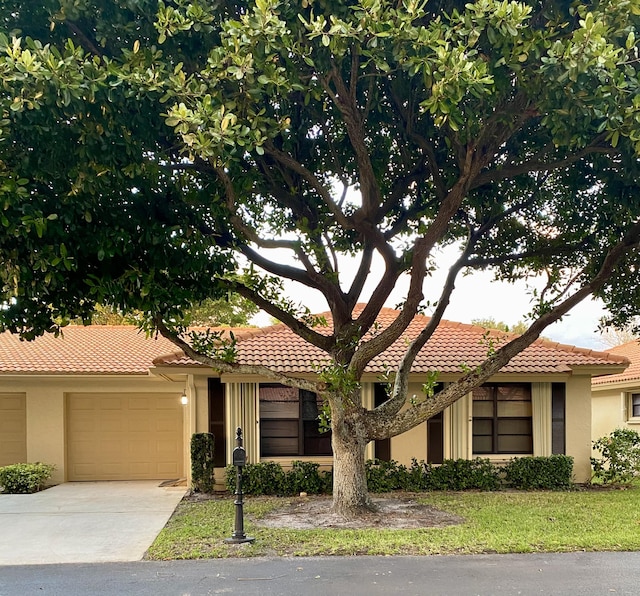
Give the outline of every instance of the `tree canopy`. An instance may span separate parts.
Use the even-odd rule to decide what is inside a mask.
[[[611,308],[611,323],[620,326],[639,313],[640,291],[638,276],[640,111],[638,28],[640,0],[571,2],[564,0],[399,0],[198,1],[108,0],[0,0],[0,191],[2,327],[31,338],[77,316],[88,318],[96,302],[145,313],[149,325],[171,338],[190,355],[223,370],[237,370],[239,365],[193,349],[181,333],[181,313],[193,303],[235,291],[329,354],[335,362],[314,382],[260,371],[272,379],[322,393],[331,408],[337,478],[345,477],[344,450],[362,454],[367,441],[397,434],[433,415],[491,376],[583,298],[596,293]],[[484,364],[441,391],[407,408],[406,386],[411,362],[443,317],[458,273],[490,268],[500,280],[546,275],[547,286],[533,298],[529,330],[489,355]],[[419,310],[427,307],[433,316],[397,370],[388,403],[364,413],[354,397],[366,363],[394,342]],[[309,311],[281,295],[283,278],[324,295],[332,315],[332,333],[321,333]],[[423,289],[437,265],[436,248],[455,243],[461,248],[436,304],[423,304]],[[411,280],[399,317],[387,329],[375,330],[375,318],[403,273]],[[339,485],[334,500],[344,511],[367,503],[359,468],[350,486]],[[356,429],[357,446],[349,444],[345,428]],[[380,273],[370,268],[375,255],[384,262]],[[364,286],[374,276],[373,291],[363,297]],[[368,305],[354,316],[354,306],[365,298]],[[345,255],[357,264],[344,269]]]

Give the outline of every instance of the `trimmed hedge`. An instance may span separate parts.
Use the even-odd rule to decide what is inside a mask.
[[[562,455],[555,455],[548,457],[525,457],[513,459],[504,466],[493,464],[489,459],[457,460],[445,460],[440,466],[413,459],[410,467],[391,461],[370,460],[366,461],[367,486],[372,493],[381,493],[402,490],[416,492],[427,491],[498,490],[502,488],[564,490],[572,487],[573,458]],[[319,472],[317,463],[294,461],[290,471],[285,472],[279,464],[271,462],[248,464],[243,471],[243,493],[250,495],[294,495],[304,492],[311,494],[329,494],[332,488],[332,472]],[[229,492],[235,492],[236,468],[228,465],[226,472],[226,482]]]
[[[213,493],[215,484],[214,471],[214,435],[211,433],[197,433],[192,435],[190,444],[191,460],[192,483],[194,491],[205,493]]]
[[[294,495],[304,492],[308,494],[327,494],[331,492],[332,482],[332,472],[325,471],[319,472],[319,464],[312,462],[293,461],[291,470],[285,472],[279,463],[271,462],[264,462],[253,464],[247,464],[243,469],[243,483],[242,487],[243,493],[256,496],[263,495],[270,495],[287,496]],[[236,481],[237,471],[236,467],[231,465],[226,467],[226,485],[229,492],[234,493],[236,488]]]
[[[546,457],[529,457],[515,458],[505,465],[503,469],[507,486],[524,490],[540,489],[555,490],[565,490],[571,488],[572,484],[573,464],[573,458],[565,455],[553,455]]]
[[[11,465],[0,468],[0,487],[4,493],[13,494],[28,494],[37,492],[43,489],[47,480],[48,480],[55,469],[54,465],[37,462],[38,463],[23,463]]]

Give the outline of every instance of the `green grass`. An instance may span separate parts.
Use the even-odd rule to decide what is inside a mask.
[[[337,529],[299,530],[262,528],[252,521],[289,502],[285,499],[248,497],[245,503],[245,532],[256,539],[253,544],[227,545],[222,541],[231,535],[234,522],[234,499],[228,498],[197,502],[184,501],[146,554],[151,560],[262,556],[381,555],[421,555],[434,554],[557,552],[582,550],[595,551],[640,550],[640,485],[627,490],[594,490],[562,492],[428,493],[419,496],[414,500],[463,517],[465,523],[455,526],[414,530],[367,530]]]

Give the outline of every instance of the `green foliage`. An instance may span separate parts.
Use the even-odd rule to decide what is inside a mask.
[[[365,461],[367,482],[368,489],[372,492],[377,493],[382,493],[397,490],[405,489],[407,485],[408,473],[406,466],[400,464],[394,460],[386,461],[376,459]]]
[[[319,464],[312,462],[293,461],[291,470],[285,472],[280,464],[273,462],[262,462],[254,464],[248,464],[243,469],[243,493],[256,496],[263,495],[277,495],[281,496],[294,495],[304,492],[311,494],[330,494],[332,487],[332,473],[327,471],[319,471]],[[235,492],[236,486],[236,476],[237,472],[235,466],[227,466],[226,471],[226,484],[228,492]]]
[[[506,485],[516,489],[529,490],[541,489],[550,490],[566,490],[572,487],[573,458],[565,455],[553,455],[546,457],[530,457],[514,458],[503,467]]]
[[[566,490],[572,487],[573,458],[565,455],[554,455],[546,457],[529,457],[515,458],[505,465],[497,465],[485,458],[444,460],[442,464],[430,464],[414,459],[409,467],[395,461],[367,460],[365,465],[368,490],[376,494],[400,490],[407,491],[461,491],[470,490],[493,491],[506,487],[524,490]],[[249,464],[244,469],[243,491],[247,494],[258,495],[294,495],[304,492],[311,494],[331,493],[332,477],[330,472],[318,472],[318,463],[294,461],[291,470],[285,473],[279,464],[272,462]],[[227,487],[230,492],[235,492],[236,469],[230,465],[227,469]]]
[[[261,495],[286,495],[288,491],[285,472],[279,464],[274,462],[259,462],[261,463],[247,464],[242,470],[242,489],[245,494],[258,496]],[[237,468],[233,466],[227,466],[226,471],[226,482],[227,488],[230,492],[234,493],[236,489],[236,482]]]
[[[512,325],[508,325],[502,321],[497,321],[491,317],[486,318],[476,319],[471,320],[471,324],[483,327],[487,329],[494,329],[506,332],[508,332],[520,335],[528,329],[528,325],[523,321],[519,321]]]
[[[428,490],[497,490],[500,485],[498,469],[488,460],[484,459],[464,460],[445,460],[442,464],[436,465],[413,459],[409,468],[394,461],[388,461],[370,460],[366,462],[368,487],[373,492],[385,492],[395,490],[421,491]]]
[[[627,485],[635,478],[640,477],[640,435],[636,430],[618,428],[609,435],[601,438],[593,442],[593,448],[600,456],[590,458],[593,471],[593,478],[607,484],[614,484]]]
[[[43,489],[47,480],[48,480],[55,469],[54,465],[42,463],[26,463],[14,464],[0,468],[0,487],[5,493],[14,494],[27,494],[37,492]]]
[[[295,495],[304,492],[308,494],[330,494],[332,489],[332,473],[327,471],[319,471],[319,464],[312,462],[293,461],[291,470],[286,473],[286,482],[289,494]]]
[[[97,304],[108,304],[124,314],[139,311],[147,329],[183,327],[186,308],[237,292],[282,321],[317,348],[332,406],[351,411],[355,425],[366,426],[354,398],[365,366],[403,336],[410,315],[371,335],[376,314],[405,272],[411,276],[406,316],[415,312],[427,266],[443,245],[465,245],[465,271],[491,269],[498,279],[512,281],[544,273],[549,283],[535,296],[534,315],[549,314],[579,286],[595,292],[613,312],[610,321],[620,328],[640,312],[639,252],[640,184],[639,0],[561,3],[554,0],[441,0],[426,2],[379,0],[292,2],[250,0],[246,3],[138,0],[116,4],[110,0],[0,0],[0,304],[0,327],[30,339],[77,318],[89,321]],[[289,279],[319,293],[332,308],[332,329],[326,329],[282,292]],[[195,348],[227,365],[237,356],[233,344],[194,335]],[[351,314],[365,287],[374,289],[367,314]],[[497,354],[500,347],[488,336],[486,356]],[[370,265],[377,256],[386,263],[382,275]],[[448,289],[437,303],[449,302]],[[463,370],[479,370],[472,361]]]
[[[500,486],[498,469],[487,459],[476,458],[472,460],[459,459],[455,460],[445,460],[439,465],[425,464],[425,490],[452,490],[456,491],[467,490],[497,490]]]
[[[215,485],[214,470],[214,447],[215,449],[214,436],[212,433],[194,433],[191,438],[191,468],[193,489],[197,492],[212,493]]]
[[[237,294],[231,294],[223,298],[215,300],[207,298],[204,301],[194,305],[186,310],[185,315],[187,324],[191,326],[228,326],[235,327],[248,325],[250,318],[254,316],[259,310],[257,306],[251,302]]]

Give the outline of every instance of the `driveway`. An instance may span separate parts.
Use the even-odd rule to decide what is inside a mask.
[[[99,482],[65,483],[31,495],[0,495],[0,565],[139,561],[171,515],[187,490],[183,487],[159,487],[160,481],[120,481],[116,482]]]

